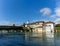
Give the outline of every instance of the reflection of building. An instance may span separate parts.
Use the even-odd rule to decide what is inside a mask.
[[[54,23],[50,21],[49,22],[39,21],[37,22],[29,23],[24,26],[27,27],[31,27],[33,30],[33,32],[39,32],[46,31],[49,32],[47,31],[53,32],[54,30]]]

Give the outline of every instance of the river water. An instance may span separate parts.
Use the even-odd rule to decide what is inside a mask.
[[[60,46],[60,33],[47,33],[49,34],[45,33],[40,34],[42,33],[31,33],[27,32],[25,33],[21,33],[9,34],[0,34],[0,46]]]

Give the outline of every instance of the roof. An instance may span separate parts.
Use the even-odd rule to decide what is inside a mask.
[[[43,26],[37,26],[39,27],[34,27],[37,28],[43,28]]]
[[[44,23],[44,21],[39,21],[35,22],[29,23],[27,25],[39,23]]]
[[[55,23],[50,21],[46,22],[42,21],[38,21],[36,22],[29,23],[26,25],[30,25],[38,23],[42,23],[46,24],[53,23],[53,24]]]
[[[50,22],[45,22],[45,24],[53,23],[54,25],[54,22],[48,21]]]

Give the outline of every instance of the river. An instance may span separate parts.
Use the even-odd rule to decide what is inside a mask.
[[[0,34],[0,46],[60,46],[60,33],[47,33],[49,34],[44,33],[40,34],[42,33],[32,33],[26,32],[24,33],[20,33],[8,34]]]

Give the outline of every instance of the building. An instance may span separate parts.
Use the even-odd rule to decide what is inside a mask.
[[[40,33],[45,32],[54,32],[54,23],[50,21],[49,22],[39,21],[37,22],[29,23],[25,25],[25,27],[30,28],[32,28],[32,32],[36,32]]]

